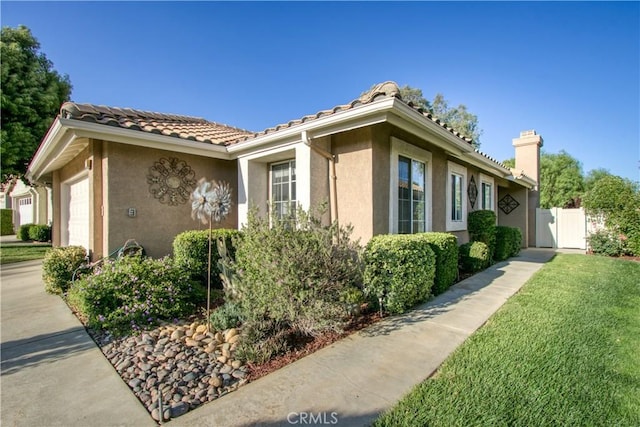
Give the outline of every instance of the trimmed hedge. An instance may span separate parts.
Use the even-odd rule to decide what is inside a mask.
[[[206,285],[208,264],[208,244],[209,230],[193,230],[181,233],[176,236],[173,242],[173,252],[175,265],[189,274],[192,278],[200,281]],[[225,240],[226,246],[229,250],[233,259],[235,251],[233,244],[233,239],[238,237],[241,233],[237,230],[231,229],[213,229],[212,234],[211,273],[211,282],[214,287],[222,288],[222,283],[219,276],[220,272],[218,266],[219,255],[216,242],[220,238]]]
[[[29,239],[39,242],[48,242],[51,238],[51,227],[47,225],[32,225],[28,231]]]
[[[84,248],[80,246],[71,246],[67,247],[59,247],[49,250],[44,257],[42,268],[42,276],[45,286],[45,290],[50,293],[57,294],[62,294],[66,292],[73,278],[73,274],[76,270],[85,260],[86,256],[86,252]]]
[[[417,304],[426,301],[429,297],[433,288],[436,265],[436,256],[431,247],[429,239],[424,233],[413,235],[379,235],[372,238],[367,245],[363,256],[365,265],[364,276],[364,291],[366,296],[376,302],[381,301],[383,309],[392,314],[403,313]]]
[[[518,255],[521,249],[522,241],[522,234],[520,228],[514,227],[498,226],[496,229],[496,238],[495,257],[496,261],[501,261],[514,256]]]
[[[459,261],[461,270],[466,273],[474,273],[482,270],[488,267],[490,263],[490,251],[487,244],[479,241],[469,242],[460,246],[459,251]]]
[[[493,257],[493,253],[495,249],[496,235],[495,237],[496,221],[496,215],[494,211],[488,210],[479,210],[468,213],[468,227],[469,237],[471,241],[477,241],[484,242],[488,247],[490,251],[490,261]]]
[[[0,235],[4,236],[6,235],[10,235],[14,234],[13,215],[13,209],[0,209]]]
[[[35,225],[36,224],[30,223],[28,224],[24,224],[19,227],[17,234],[17,238],[20,240],[24,241],[28,241],[30,240],[29,231],[31,227]]]
[[[458,249],[457,238],[453,235],[449,233],[435,232],[429,232],[422,235],[428,242],[436,257],[434,285],[432,291],[434,295],[440,294],[447,290],[457,279],[458,271]]]

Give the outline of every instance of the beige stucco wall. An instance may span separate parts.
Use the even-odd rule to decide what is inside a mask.
[[[204,229],[208,227],[191,218],[191,206],[190,201],[174,206],[162,203],[150,193],[147,178],[151,166],[161,158],[175,157],[186,162],[195,172],[195,179],[220,180],[228,182],[232,189],[233,206],[231,215],[220,224],[213,224],[217,228],[237,228],[237,167],[235,161],[227,161],[109,142],[103,142],[103,155],[106,160],[107,185],[102,187],[105,198],[105,215],[108,219],[106,230],[106,245],[109,253],[118,248],[128,239],[134,239],[143,246],[149,256],[159,257],[171,254],[172,242],[176,235],[183,231],[193,229]],[[137,212],[135,217],[129,217],[128,212],[129,208],[134,208]]]
[[[520,228],[523,236],[522,247],[528,247],[530,240],[529,234],[526,232],[529,228],[528,216],[524,214],[528,211],[528,192],[526,188],[510,183],[505,186],[498,187],[498,201],[508,194],[521,204],[513,211],[506,215],[501,209],[497,208],[498,218],[498,225]],[[535,221],[535,215],[531,220]]]
[[[330,162],[328,158],[316,150],[312,149],[310,153],[310,207],[314,209],[324,204],[326,209],[321,219],[324,224],[329,224],[331,217],[331,205],[336,200],[330,200]],[[331,151],[331,137],[318,138],[312,141],[313,146],[327,153]]]

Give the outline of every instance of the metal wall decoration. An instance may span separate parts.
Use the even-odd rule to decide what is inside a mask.
[[[167,204],[173,206],[186,203],[189,199],[191,193],[197,184],[194,171],[186,162],[174,157],[168,158],[161,158],[150,167],[147,177],[147,181],[150,193],[163,204]]]
[[[476,200],[477,200],[478,192],[477,186],[473,175],[472,174],[468,187],[468,193],[469,201],[471,205],[472,208],[475,208]]]
[[[520,203],[511,196],[512,195],[507,194],[498,202],[498,206],[504,213],[508,215],[520,205]]]

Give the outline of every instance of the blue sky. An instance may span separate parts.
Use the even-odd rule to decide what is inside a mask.
[[[452,105],[463,103],[478,116],[483,133],[481,150],[500,161],[513,156],[512,140],[524,129],[536,129],[544,138],[544,151],[556,153],[563,149],[581,161],[585,172],[600,167],[633,180],[640,180],[640,2],[405,2],[353,3],[105,2],[1,2],[2,26],[29,26],[57,71],[68,74],[74,87],[71,99],[75,101],[196,116],[256,131],[353,100],[372,85],[387,80],[420,88],[429,100],[440,91]]]

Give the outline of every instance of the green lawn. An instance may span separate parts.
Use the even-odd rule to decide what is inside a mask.
[[[19,245],[4,245],[0,246],[0,265],[30,260],[41,259],[43,258],[47,250],[51,247],[50,245],[36,244],[21,244]]]
[[[565,426],[640,426],[640,263],[594,256],[561,254],[546,265],[478,331],[447,359],[435,376],[419,385],[394,408],[376,421],[375,426]]]

